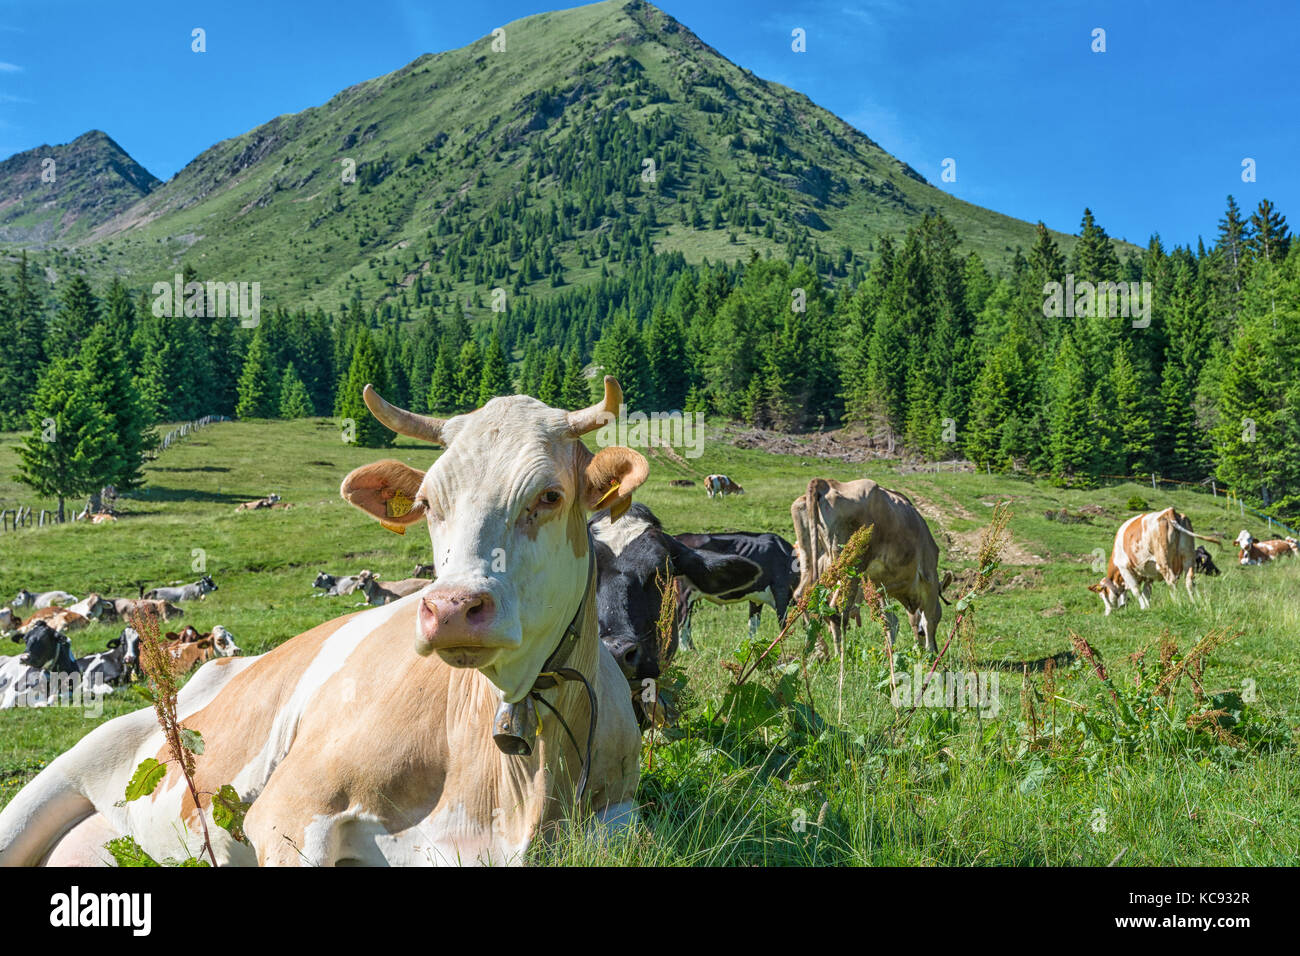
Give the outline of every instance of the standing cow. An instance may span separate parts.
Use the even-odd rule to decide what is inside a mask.
[[[711,474],[705,478],[706,491],[709,498],[735,494],[744,494],[744,488],[724,474]]]
[[[925,521],[907,495],[884,488],[870,479],[841,482],[831,479],[813,478],[804,495],[792,502],[791,513],[802,574],[794,596],[798,601],[824,573],[855,531],[870,524],[873,528],[865,560],[865,575],[875,586],[903,604],[919,644],[931,654],[937,651],[936,635],[941,613],[941,586],[937,570],[939,549]],[[837,654],[842,652],[842,633],[846,619],[858,598],[858,587],[842,599],[840,614],[828,621]]]
[[[1195,534],[1189,519],[1171,507],[1161,512],[1153,512],[1136,515],[1124,522],[1117,531],[1106,575],[1101,581],[1088,587],[1102,598],[1106,615],[1125,604],[1127,592],[1136,594],[1141,609],[1150,608],[1151,582],[1162,579],[1167,583],[1173,597],[1176,582],[1182,576],[1189,597],[1193,596],[1193,580],[1197,562],[1195,539],[1219,542],[1216,538]]]

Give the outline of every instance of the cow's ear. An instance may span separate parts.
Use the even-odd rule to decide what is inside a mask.
[[[610,446],[602,449],[589,459],[583,471],[583,489],[581,493],[584,506],[591,512],[609,508],[611,521],[617,520],[630,506],[632,492],[643,483],[648,475],[648,463],[640,453],[622,446]]]
[[[673,573],[686,577],[695,588],[708,595],[717,595],[747,587],[756,581],[762,571],[755,562],[742,557],[689,548],[668,535],[664,535],[671,559]]]
[[[1100,593],[1103,587],[1102,583],[1096,583],[1087,586],[1088,590],[1094,593]]]
[[[354,469],[342,482],[340,494],[348,502],[398,533],[404,533],[405,527],[422,518],[426,507],[415,500],[425,476],[423,472],[395,460],[383,460]]]

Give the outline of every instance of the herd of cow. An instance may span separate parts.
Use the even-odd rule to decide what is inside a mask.
[[[138,599],[104,598],[94,592],[81,600],[62,590],[35,593],[23,588],[9,607],[0,608],[0,634],[25,647],[21,655],[0,656],[0,710],[18,707],[40,708],[68,699],[81,687],[83,695],[106,694],[145,675],[138,631],[130,624],[147,614],[162,622],[182,615],[181,602],[201,599],[218,588],[210,576],[205,575],[191,585],[154,588]],[[219,624],[206,634],[191,626],[164,635],[162,648],[175,673],[182,675],[210,659],[238,655],[240,651],[228,629]],[[121,621],[124,625],[118,636],[108,641],[104,650],[78,658],[73,656],[69,634],[87,626],[93,621]],[[24,618],[16,609],[31,608],[31,613]]]
[[[398,865],[520,862],[531,844],[578,815],[592,827],[615,831],[634,819],[642,724],[664,661],[687,639],[694,602],[749,603],[751,631],[765,603],[782,619],[861,526],[873,526],[863,566],[866,576],[905,608],[919,643],[934,651],[943,598],[935,539],[911,500],[872,481],[812,480],[791,507],[795,544],[775,534],[667,534],[651,511],[631,497],[649,474],[645,457],[628,447],[606,447],[593,454],[581,438],[615,416],[623,398],[618,382],[607,376],[603,400],[582,411],[560,411],[526,395],[495,398],[477,411],[443,420],[393,407],[367,385],[363,397],[372,414],[394,432],[445,446],[427,472],[389,459],[358,467],[341,482],[342,498],[393,533],[424,522],[430,535],[432,562],[404,582],[379,582],[368,570],[350,577],[317,576],[321,595],[364,593],[370,608],[322,623],[261,655],[222,657],[201,666],[180,692],[177,715],[206,741],[194,783],[200,794],[231,784],[250,805],[241,841],[210,827],[217,861],[234,865]],[[199,851],[202,814],[175,765],[152,795],[123,804],[122,791],[144,758],[166,759],[166,746],[152,712],[146,709],[104,722],[35,776],[0,813],[0,864],[105,864],[104,842],[128,833],[152,856]],[[1171,510],[1134,517],[1120,529],[1101,593],[1108,611],[1132,593],[1147,607],[1152,579],[1192,581],[1195,535],[1185,517]],[[663,642],[656,627],[665,590],[675,577],[679,583],[676,633]],[[1243,545],[1243,561],[1284,548],[1250,540]],[[848,601],[830,626],[839,650]]]

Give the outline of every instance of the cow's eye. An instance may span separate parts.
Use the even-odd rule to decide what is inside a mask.
[[[553,489],[549,489],[540,496],[539,502],[545,505],[553,506],[559,503],[562,497],[559,491]]]

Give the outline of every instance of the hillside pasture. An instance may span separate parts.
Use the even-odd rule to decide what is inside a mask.
[[[1241,569],[1231,548],[1210,549],[1224,574],[1200,580],[1192,603],[1157,585],[1147,613],[1132,605],[1104,618],[1100,599],[1086,590],[1136,494],[1156,510],[1174,504],[1200,532],[1232,537],[1243,527],[1264,538],[1269,529],[1206,495],[1125,485],[1080,490],[972,472],[900,473],[892,462],[853,464],[743,449],[710,439],[701,458],[680,461],[652,449],[650,479],[638,495],[671,531],[774,531],[792,539],[789,506],[811,477],[871,478],[913,496],[941,547],[940,567],[959,576],[947,595],[955,601],[974,574],[980,537],[998,502],[1010,502],[1009,541],[988,592],[976,600],[942,665],[997,676],[996,712],[926,706],[905,717],[888,695],[889,658],[870,618],[848,636],[841,691],[839,661],[798,664],[807,634],[797,625],[767,668],[736,692],[732,666],[751,655],[743,607],[697,606],[693,651],[681,653],[663,683],[676,685],[677,726],[644,737],[640,825],[632,838],[601,844],[575,829],[532,851],[537,863],[690,864],[1284,865],[1300,858],[1300,774],[1294,742],[1295,716],[1300,710],[1300,562]],[[24,587],[132,597],[142,588],[213,575],[220,590],[187,606],[181,625],[226,625],[246,654],[261,653],[325,620],[351,611],[360,597],[316,598],[310,585],[319,570],[346,575],[368,567],[384,578],[403,578],[430,556],[426,534],[392,535],[339,500],[338,483],[354,466],[387,456],[426,468],[438,451],[404,438],[388,451],[346,446],[333,421],[313,419],[288,422],[229,422],[202,429],[148,466],[148,487],[120,500],[121,520],[107,525],[72,524],[0,534],[0,604]],[[1179,725],[1130,727],[1119,733],[1107,690],[1084,661],[1059,668],[1051,700],[1044,693],[1044,674],[1021,665],[1072,649],[1072,633],[1101,653],[1113,685],[1127,693],[1171,638],[1183,655],[1209,633],[1233,636],[1208,655],[1201,683],[1208,694],[1235,690],[1250,711],[1227,737],[1214,744],[1180,722],[1201,710],[1186,679],[1177,684],[1170,707]],[[99,722],[146,704],[127,689],[109,696],[99,719],[65,708],[0,713],[0,804]],[[0,507],[50,507],[13,482],[18,435],[0,435]],[[119,627],[98,623],[71,636],[77,655],[101,649]],[[742,482],[746,495],[707,500],[701,478],[716,471]],[[294,508],[236,514],[236,504],[275,492]],[[927,665],[905,634],[892,663],[899,671]],[[779,631],[767,609],[755,644],[766,647]],[[956,615],[949,605],[940,627],[942,647]],[[1059,732],[1044,734],[1051,713]],[[1064,508],[1069,523],[1047,517]]]

